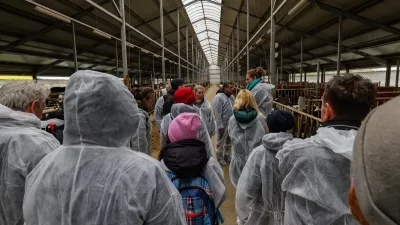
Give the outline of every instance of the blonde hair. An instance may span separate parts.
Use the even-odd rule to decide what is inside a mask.
[[[260,112],[256,103],[253,93],[246,89],[241,91],[240,91],[236,97],[234,105],[234,109],[237,111],[247,109],[252,109],[256,110],[259,115]]]
[[[198,89],[203,89],[204,92],[204,87],[200,85],[196,85],[194,88],[194,92],[196,93]]]

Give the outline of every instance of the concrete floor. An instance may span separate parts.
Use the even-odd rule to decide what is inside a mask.
[[[223,166],[226,189],[227,198],[226,200],[222,205],[220,209],[221,212],[225,221],[224,225],[236,225],[237,223],[236,224],[237,217],[235,207],[235,200],[236,190],[234,186],[232,184],[230,180],[229,173],[229,165],[228,165],[224,167]],[[212,104],[212,102],[214,98],[219,87],[215,85],[213,85],[207,90],[205,94],[205,98]],[[215,138],[214,136],[213,141],[214,147],[215,145]]]

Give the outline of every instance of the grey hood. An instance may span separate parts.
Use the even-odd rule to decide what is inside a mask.
[[[258,115],[257,117],[250,122],[248,123],[244,123],[238,122],[235,117],[235,116],[231,116],[234,118],[235,118],[235,120],[241,129],[243,129],[243,130],[248,128],[249,127],[250,127],[257,123],[257,121],[261,120],[260,119],[260,116]]]
[[[173,104],[171,108],[171,116],[174,118],[180,114],[185,113],[194,113],[199,114],[199,109],[196,107],[188,105],[181,103],[176,103],[178,104]]]
[[[286,142],[293,139],[293,135],[289,133],[279,132],[281,133],[270,133],[265,135],[262,140],[263,145],[266,149],[276,151],[280,151],[285,143]]]
[[[116,77],[108,74],[87,70],[83,70],[75,73],[71,76],[65,92],[64,107],[65,118],[64,145],[76,145],[81,144],[96,145],[114,147],[126,146],[128,142],[135,132],[139,124],[139,113],[135,99],[124,84]]]
[[[331,127],[322,127],[317,130],[317,134],[309,139],[313,144],[319,145],[332,150],[334,152],[342,155],[351,161],[353,159],[352,154],[353,156],[353,147],[354,141],[358,130],[352,130],[348,131],[335,129]]]
[[[275,89],[275,85],[266,83],[261,83],[261,82],[257,84],[254,88],[255,89],[264,89],[271,90]]]
[[[41,125],[39,118],[37,118],[34,114],[17,111],[15,111],[5,106],[0,104],[0,128],[3,127],[32,127],[40,129]]]

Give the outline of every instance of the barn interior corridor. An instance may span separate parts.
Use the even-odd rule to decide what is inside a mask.
[[[236,223],[235,197],[236,191],[235,187],[232,184],[230,180],[229,173],[229,164],[223,167],[222,167],[224,171],[224,175],[226,188],[226,193],[227,197],[225,201],[220,209],[225,221],[225,223],[223,224],[230,225],[235,225]],[[212,85],[207,91],[205,95],[206,100],[210,102],[211,106],[214,98],[220,86],[216,85]],[[215,135],[213,138],[213,143],[215,147],[215,137]]]

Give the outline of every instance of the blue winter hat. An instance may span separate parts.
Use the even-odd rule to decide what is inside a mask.
[[[292,129],[294,125],[294,118],[292,114],[288,112],[281,110],[274,110],[268,115],[267,120],[267,125],[269,129],[269,132],[272,133],[287,132],[287,131]]]

